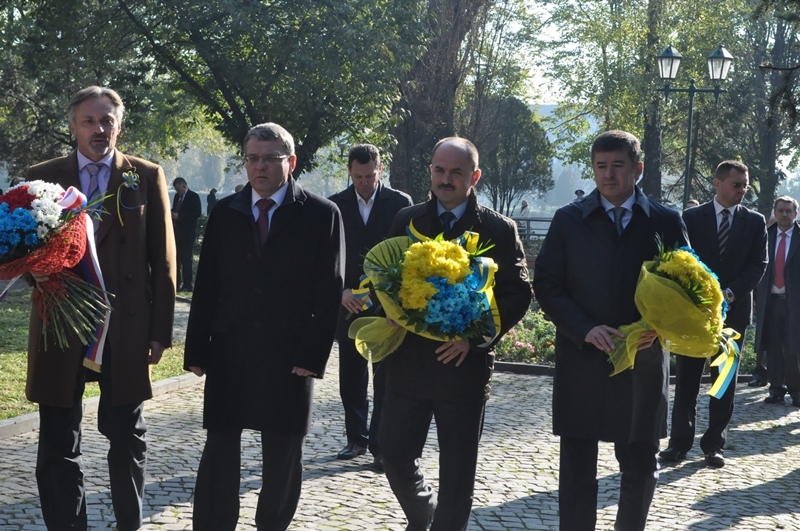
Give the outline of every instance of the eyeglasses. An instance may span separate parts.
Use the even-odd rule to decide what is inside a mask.
[[[259,161],[267,164],[272,164],[279,163],[284,160],[288,159],[292,155],[267,155],[261,156],[252,154],[244,156],[245,163],[253,166],[257,165]]]

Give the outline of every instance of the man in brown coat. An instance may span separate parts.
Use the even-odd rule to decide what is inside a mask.
[[[51,342],[44,344],[41,332],[42,324],[37,312],[32,310],[29,332],[27,398],[40,404],[40,430],[36,472],[43,515],[48,529],[87,529],[86,505],[80,444],[81,436],[82,397],[86,381],[98,380],[101,392],[98,414],[98,429],[110,442],[108,461],[112,500],[118,530],[133,530],[141,527],[146,455],[143,401],[152,397],[149,365],[158,363],[165,348],[171,344],[176,284],[175,248],[165,176],[160,166],[119,152],[115,147],[125,109],[117,92],[93,85],[78,92],[68,106],[70,129],[77,142],[76,152],[30,167],[25,179],[55,182],[66,188],[73,185],[90,197],[90,183],[99,187],[99,193],[107,196],[102,205],[103,213],[94,233],[99,264],[113,307],[104,348],[101,372],[95,373],[82,365],[86,349],[74,336],[64,351]],[[125,187],[123,173],[138,175],[138,187]],[[46,282],[48,277],[34,275],[37,283]]]

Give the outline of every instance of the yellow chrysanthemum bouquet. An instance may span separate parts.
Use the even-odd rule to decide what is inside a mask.
[[[618,342],[617,348],[608,354],[614,367],[612,376],[633,367],[637,350],[637,344],[645,330],[655,330],[663,347],[667,350],[678,355],[700,358],[709,357],[720,354],[711,364],[719,367],[720,376],[708,394],[721,397],[735,373],[738,362],[738,346],[734,340],[740,336],[735,330],[723,328],[727,309],[717,277],[697,256],[691,248],[683,247],[673,250],[666,249],[659,243],[660,251],[654,260],[643,262],[635,294],[635,304],[642,317],[639,322],[623,326],[618,329],[626,336]]]
[[[398,349],[408,331],[427,338],[444,342],[459,339],[483,338],[482,344],[489,345],[499,332],[499,316],[493,294],[494,277],[497,267],[493,260],[481,255],[493,246],[479,246],[477,233],[467,232],[452,241],[445,240],[441,234],[432,239],[419,234],[411,224],[407,231],[407,235],[388,239],[373,247],[365,257],[364,271],[384,309],[385,315],[399,326],[392,326],[384,317],[367,317],[355,319],[349,330],[349,336],[355,340],[356,347],[363,356],[375,363]]]

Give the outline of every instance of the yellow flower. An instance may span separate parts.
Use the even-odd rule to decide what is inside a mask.
[[[451,285],[460,282],[471,272],[469,255],[465,249],[456,243],[448,241],[438,241],[431,240],[412,244],[404,253],[401,286],[399,294],[401,305],[408,309],[425,309],[428,301],[439,291],[425,279],[435,276],[446,278]]]

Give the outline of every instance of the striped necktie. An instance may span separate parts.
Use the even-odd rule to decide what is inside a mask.
[[[718,237],[719,245],[719,253],[721,257],[725,252],[730,230],[730,220],[729,222],[730,211],[727,209],[723,209],[721,212],[723,217],[719,227]]]

